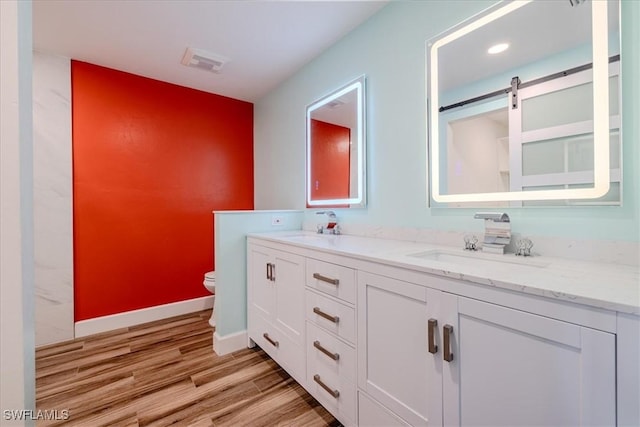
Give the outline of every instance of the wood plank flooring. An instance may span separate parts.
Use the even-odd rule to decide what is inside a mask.
[[[36,410],[69,412],[68,420],[39,420],[37,426],[60,425],[91,427],[105,426],[341,426],[338,422],[296,382],[259,348],[243,350],[219,357],[212,350],[212,328],[208,325],[209,310],[42,347],[36,349]]]

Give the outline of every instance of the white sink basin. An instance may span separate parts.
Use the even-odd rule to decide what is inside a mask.
[[[516,265],[539,268],[544,268],[548,266],[548,263],[541,262],[526,258],[517,257],[513,254],[498,255],[478,253],[459,253],[436,250],[407,254],[411,257],[440,262],[467,266],[488,267],[502,265]]]

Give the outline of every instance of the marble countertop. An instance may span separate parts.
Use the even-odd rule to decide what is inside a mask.
[[[358,259],[395,266],[499,288],[552,298],[625,313],[640,315],[640,267],[618,264],[589,262],[542,256],[518,257],[513,254],[500,255],[469,251],[458,248],[415,242],[348,235],[323,235],[301,231],[251,234],[249,236],[321,251],[348,256]]]

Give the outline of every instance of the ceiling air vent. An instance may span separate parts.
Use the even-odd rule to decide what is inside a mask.
[[[181,62],[184,65],[205,70],[210,72],[219,73],[224,65],[229,59],[220,55],[214,54],[200,49],[192,48],[187,48]]]
[[[345,103],[343,100],[339,99],[335,99],[327,104],[328,108],[333,109],[337,108],[345,104]]]

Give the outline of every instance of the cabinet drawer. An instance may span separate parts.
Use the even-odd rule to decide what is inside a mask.
[[[355,305],[355,270],[342,266],[308,258],[306,261],[306,284],[313,288],[346,301]]]
[[[255,316],[256,324],[252,325],[250,329],[250,338],[276,362],[281,366],[295,379],[299,382],[303,382],[305,377],[305,362],[304,349],[271,323],[265,320],[259,316]]]
[[[355,425],[356,415],[356,387],[355,382],[346,377],[339,376],[332,368],[322,363],[315,363],[314,358],[310,358],[307,369],[307,377],[308,391],[332,414],[344,425],[348,426]]]
[[[306,289],[306,297],[305,310],[307,319],[312,322],[350,342],[355,344],[355,309],[311,290]]]
[[[343,377],[354,382],[356,381],[356,364],[355,349],[337,338],[332,334],[320,328],[311,322],[307,322],[307,366],[309,371],[313,370],[313,367],[321,365],[338,377]]]

